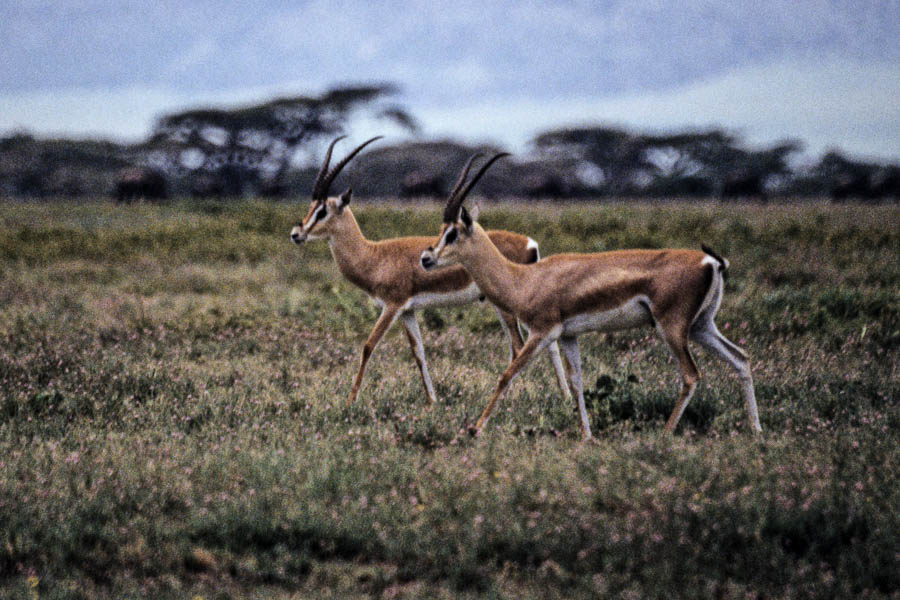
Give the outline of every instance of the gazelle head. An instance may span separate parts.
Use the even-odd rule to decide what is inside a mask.
[[[471,213],[463,206],[463,202],[473,187],[493,163],[510,153],[499,153],[490,158],[466,184],[466,179],[473,163],[483,153],[479,152],[470,157],[448,199],[443,216],[443,222],[436,246],[427,248],[421,255],[421,264],[425,270],[432,270],[458,264],[460,254],[466,252],[476,225],[479,212],[478,204],[474,205]]]
[[[307,240],[327,238],[330,234],[330,230],[339,219],[351,199],[353,189],[349,189],[335,197],[328,197],[330,185],[345,166],[366,146],[383,136],[378,136],[368,140],[356,148],[337,164],[329,170],[329,164],[335,144],[346,136],[341,136],[332,141],[327,151],[313,188],[311,206],[306,216],[302,221],[292,228],[290,236],[293,243],[300,244]]]

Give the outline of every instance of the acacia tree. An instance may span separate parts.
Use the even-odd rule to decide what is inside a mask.
[[[655,168],[646,156],[643,136],[636,136],[626,130],[607,127],[585,127],[583,128],[564,128],[542,133],[535,138],[533,144],[541,154],[553,156],[569,156],[588,163],[600,169],[603,176],[602,191],[609,194],[633,194],[642,173]]]
[[[713,130],[705,132],[690,132],[665,136],[653,136],[646,139],[648,148],[670,148],[679,158],[677,164],[684,166],[668,177],[686,179],[706,181],[708,191],[723,198],[743,196],[766,196],[770,185],[778,178],[787,176],[790,172],[789,163],[790,156],[802,149],[802,144],[794,140],[786,140],[769,147],[757,150],[745,148],[737,136],[721,130]],[[664,174],[659,173],[659,180],[664,179]]]
[[[883,198],[900,199],[900,164],[879,164],[855,160],[849,158],[837,150],[833,150],[826,153],[819,162],[811,170],[808,177],[817,184],[818,191],[829,195],[832,199],[840,201],[852,198],[871,200]]]
[[[172,178],[194,180],[189,184],[195,192],[240,195],[248,193],[281,194],[285,188],[285,179],[299,147],[339,133],[354,114],[363,110],[413,131],[417,128],[415,120],[405,109],[386,100],[397,92],[396,86],[385,84],[370,86],[351,86],[335,88],[319,96],[300,96],[279,98],[260,104],[236,108],[200,108],[164,115],[158,120],[150,138],[141,148],[146,162],[164,171]]]
[[[636,134],[623,129],[606,127],[562,128],[541,134],[533,142],[542,154],[570,155],[599,168],[603,175],[601,192],[618,195],[641,193],[673,195],[717,195],[724,197],[743,195],[765,195],[767,184],[774,177],[789,174],[788,158],[802,147],[799,142],[789,140],[761,150],[751,150],[743,147],[738,137],[723,130],[691,131],[672,134]]]

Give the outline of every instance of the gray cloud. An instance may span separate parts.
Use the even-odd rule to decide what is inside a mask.
[[[269,90],[273,93],[315,93],[338,81],[394,81],[404,86],[404,99],[412,109],[451,111],[479,105],[537,105],[550,114],[557,103],[566,106],[585,98],[597,100],[658,95],[771,65],[796,64],[808,69],[819,63],[883,66],[900,63],[900,1],[847,2],[832,0],[760,0],[734,3],[692,0],[677,3],[643,0],[533,2],[456,2],[450,7],[427,0],[389,0],[377,3],[334,0],[231,2],[164,0],[153,2],[98,0],[0,0],[0,93],[8,107],[39,97],[103,97],[127,99],[130,115],[141,111],[139,89],[147,92],[146,111],[164,99],[188,99],[191,105],[212,98],[245,97],[248,90]],[[24,126],[36,126],[22,115]]]

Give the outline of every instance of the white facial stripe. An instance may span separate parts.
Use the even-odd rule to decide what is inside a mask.
[[[446,245],[451,244],[456,241],[458,237],[458,233],[456,227],[455,226],[448,228],[444,236],[442,245]]]
[[[319,215],[324,208],[327,212],[327,208],[325,203],[321,203],[315,210],[312,216],[307,223],[303,229],[304,232],[307,233],[318,223],[323,223],[330,218],[330,213],[326,213],[324,217],[320,218]]]

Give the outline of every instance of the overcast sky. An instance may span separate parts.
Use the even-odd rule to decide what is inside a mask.
[[[41,134],[100,135],[135,141],[147,134],[159,113],[210,103],[232,104],[261,101],[273,95],[318,93],[338,83],[395,82],[403,88],[399,100],[423,123],[425,136],[447,136],[466,141],[493,141],[520,152],[537,132],[564,125],[600,123],[659,130],[721,125],[742,134],[752,143],[771,143],[790,136],[805,140],[811,155],[835,146],[861,157],[900,159],[900,1],[758,0],[751,2],[633,0],[597,2],[554,2],[308,1],[260,0],[245,2],[163,0],[134,2],[106,0],[0,0],[0,132],[25,128]]]

